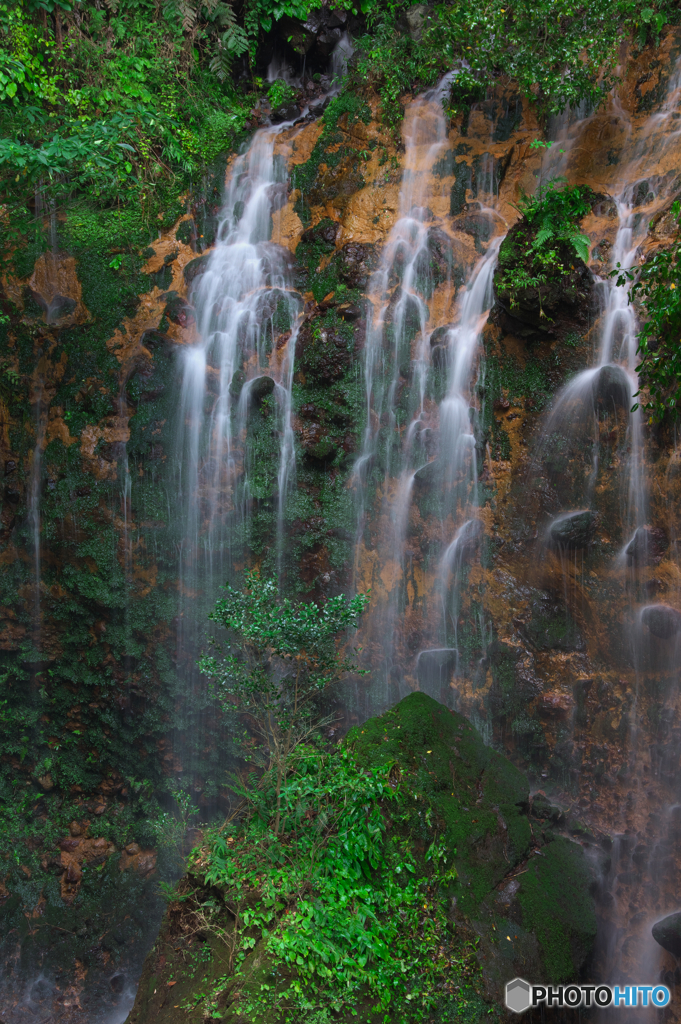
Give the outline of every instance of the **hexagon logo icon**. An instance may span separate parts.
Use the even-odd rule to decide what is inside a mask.
[[[527,1010],[531,1006],[530,984],[521,978],[516,978],[506,984],[505,1001],[507,1008],[516,1013],[521,1013]]]

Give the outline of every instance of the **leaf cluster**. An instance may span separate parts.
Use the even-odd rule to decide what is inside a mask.
[[[536,288],[541,313],[542,290],[553,279],[570,272],[574,267],[570,260],[588,261],[590,239],[580,231],[579,222],[592,208],[593,192],[588,186],[569,186],[560,178],[554,178],[539,187],[534,195],[522,194],[519,208],[525,217],[515,237],[510,236],[500,249],[499,262],[501,271],[497,283],[498,290],[508,293],[511,307],[518,306],[520,293]]]
[[[439,4],[428,11],[419,38],[410,38],[406,17],[410,4],[386,0],[364,0],[361,6],[373,33],[360,41],[355,84],[367,83],[381,92],[385,120],[395,128],[400,119],[399,97],[433,84],[445,72],[456,70],[445,106],[452,118],[466,109],[497,83],[517,82],[521,95],[538,105],[543,114],[552,114],[582,103],[598,105],[615,84],[618,47],[623,34],[633,33],[640,47],[649,42],[658,43],[664,25],[678,22],[678,9],[668,0],[651,3],[641,0],[598,0],[588,5],[570,0],[513,0],[493,4],[485,0],[456,0]]]
[[[275,766],[278,796],[274,832],[278,833],[280,826],[280,795],[287,776],[289,759],[296,747],[313,733],[325,719],[316,700],[342,673],[356,668],[354,659],[344,654],[339,645],[339,635],[357,627],[359,617],[368,602],[368,595],[359,594],[350,599],[340,593],[320,605],[314,602],[293,604],[288,598],[280,598],[276,581],[261,577],[257,569],[245,573],[245,585],[242,591],[226,586],[226,596],[217,602],[209,618],[226,630],[229,641],[226,646],[215,638],[211,641],[220,657],[204,656],[199,663],[201,670],[210,677],[212,690],[226,713],[244,713],[261,745],[258,753],[268,767]]]
[[[568,186],[562,178],[554,178],[539,187],[533,196],[523,193],[519,206],[528,223],[536,234],[531,247],[536,251],[546,250],[549,243],[566,242],[574,251],[576,256],[586,262],[589,257],[590,238],[579,231],[579,221],[591,211],[593,194],[589,186],[582,185]]]

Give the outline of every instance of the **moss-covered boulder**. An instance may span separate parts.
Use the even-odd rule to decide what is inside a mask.
[[[576,329],[582,330],[587,324],[592,303],[593,278],[586,264],[589,238],[581,233],[580,221],[605,198],[585,186],[561,187],[550,181],[538,190],[534,197],[525,196],[522,205],[525,216],[508,232],[500,248],[494,285],[497,301],[505,315],[506,325],[512,332],[528,337],[548,334],[564,336]]]
[[[484,898],[507,873],[527,855],[532,839],[527,812],[529,803],[527,779],[504,757],[485,745],[479,732],[461,715],[448,709],[424,693],[418,692],[408,696],[387,713],[351,730],[345,741],[360,759],[371,765],[393,762],[410,778],[410,785],[425,794],[443,816],[449,847],[457,850],[456,865],[461,885],[456,905],[466,914],[473,914]]]
[[[387,1007],[396,1022],[488,1019],[491,1002],[501,1003],[505,983],[515,975],[552,982],[576,978],[590,953],[596,931],[590,877],[581,846],[555,833],[560,813],[530,827],[527,779],[506,758],[485,745],[478,731],[463,717],[417,691],[386,713],[350,730],[343,744],[329,752],[305,747],[290,772],[291,799],[284,794],[283,827],[273,833],[265,776],[258,788],[258,813],[204,837],[167,913],[162,932],[146,963],[130,1023],[199,1021],[213,1015],[238,1024],[263,1024],[284,1019],[379,1022]],[[385,1005],[380,1002],[388,984],[392,993]]]
[[[480,956],[488,996],[501,1001],[505,983],[516,974],[555,983],[579,976],[592,951],[596,933],[595,906],[591,891],[593,879],[581,845],[554,832],[555,820],[545,831],[530,828],[527,778],[509,760],[485,745],[479,732],[462,716],[420,692],[409,695],[387,713],[351,730],[346,740],[357,755],[371,765],[393,762],[416,789],[423,792],[442,815],[459,878],[455,915],[459,921],[470,921],[480,940]]]

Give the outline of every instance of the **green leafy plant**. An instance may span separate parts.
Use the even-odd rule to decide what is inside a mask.
[[[542,307],[543,293],[551,281],[574,271],[574,258],[588,261],[590,239],[579,230],[579,220],[591,210],[594,195],[588,186],[569,186],[561,179],[553,179],[539,187],[533,197],[523,193],[518,207],[525,218],[502,244],[499,254],[500,272],[497,281],[497,290],[507,293],[511,307],[518,306],[520,294],[536,289],[541,317],[546,316]]]
[[[282,79],[277,79],[270,87],[268,91],[268,99],[273,110],[277,109],[292,102],[295,98],[296,92],[291,86]]]
[[[457,876],[452,861],[455,851],[446,849],[432,811],[426,799],[401,781],[399,770],[392,764],[370,770],[361,766],[347,749],[324,752],[314,746],[300,745],[291,760],[289,777],[278,793],[274,773],[262,777],[257,804],[252,804],[242,821],[206,833],[206,843],[192,855],[189,873],[203,885],[205,896],[197,898],[195,913],[224,943],[240,992],[239,1007],[246,1020],[260,1019],[265,1007],[283,1021],[300,1020],[303,1014],[355,1014],[398,1022],[427,1021],[435,1009],[453,1014],[482,1008],[476,990],[479,973],[474,946],[455,938],[447,920],[447,907]],[[281,827],[277,835],[264,824],[277,806],[281,811]],[[250,967],[266,957],[266,969],[253,980]],[[416,830],[422,841],[422,853],[416,854],[411,836]],[[213,992],[208,1001],[215,1005],[220,992]]]
[[[589,257],[590,238],[579,231],[578,223],[592,208],[592,190],[587,186],[568,186],[562,178],[555,178],[538,188],[535,194],[531,196],[523,193],[519,206],[529,224],[535,233],[532,248],[538,252],[547,250],[548,243],[564,242],[573,249],[576,256],[586,262]]]

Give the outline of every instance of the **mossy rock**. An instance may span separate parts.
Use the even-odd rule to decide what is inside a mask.
[[[393,762],[410,778],[411,786],[430,800],[443,818],[449,847],[457,851],[455,862],[461,883],[458,905],[463,913],[473,914],[484,898],[528,852],[532,836],[526,812],[528,805],[528,785],[525,776],[504,757],[485,745],[479,732],[461,715],[448,709],[424,693],[416,692],[405,698],[387,713],[351,730],[346,739],[356,755],[371,765]]]
[[[338,314],[333,310],[326,315],[304,323],[299,332],[296,345],[296,365],[311,382],[329,384],[338,380],[346,373],[352,362],[354,353],[354,341],[352,328],[342,320]]]
[[[192,260],[184,267],[183,274],[185,282],[188,287],[192,286],[197,279],[207,270],[211,258],[211,254],[205,254]]]
[[[544,976],[543,980],[555,984],[575,979],[591,954],[596,935],[596,920],[594,902],[591,893],[592,879],[582,846],[563,837],[557,837],[532,858],[522,878],[518,898],[522,913],[522,923],[524,928],[535,933],[539,941]]]
[[[594,279],[585,263],[577,256],[573,248],[563,240],[554,244],[558,259],[554,265],[545,268],[536,257],[534,248],[535,231],[524,217],[511,229],[500,247],[498,264],[494,277],[494,287],[496,299],[508,322],[502,324],[507,331],[529,337],[550,334],[563,336],[576,329],[581,333],[588,327],[590,311],[594,301],[593,295]],[[519,280],[541,281],[541,283],[511,286],[515,274]],[[594,195],[593,202],[600,201],[603,197]]]

